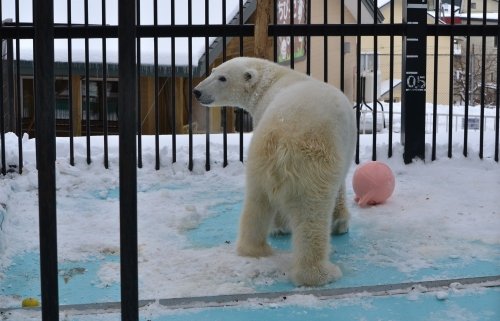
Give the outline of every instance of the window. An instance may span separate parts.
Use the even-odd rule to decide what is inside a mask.
[[[56,93],[55,92],[56,107],[55,111],[56,119],[69,119],[70,112],[69,91],[69,83],[67,79],[56,79],[55,83],[55,87]]]
[[[21,78],[21,86],[22,100],[21,104],[23,109],[22,108],[23,114],[22,112],[23,118],[34,118],[35,114],[34,105],[34,83],[33,78]]]
[[[374,70],[374,53],[361,53],[360,58],[360,69],[362,73],[371,71],[372,73]],[[380,70],[379,61],[377,58],[377,70]]]
[[[88,105],[89,120],[104,120],[104,108],[107,107],[107,119],[111,121],[118,121],[118,82],[115,80],[107,80],[106,85],[106,90],[104,90],[104,82],[100,80],[89,80],[89,107]],[[86,81],[82,80],[81,92],[82,98],[82,119],[87,120],[86,87]]]
[[[69,92],[68,88],[69,84],[67,79],[55,79],[55,101],[56,99],[55,113],[56,119],[69,119]],[[35,114],[34,87],[34,82],[33,78],[23,77],[21,80],[22,92],[22,96],[23,118],[34,118]]]

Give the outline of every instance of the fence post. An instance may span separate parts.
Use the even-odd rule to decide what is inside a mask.
[[[40,253],[42,316],[42,321],[55,321],[59,320],[57,248],[56,200],[55,159],[56,154],[55,109],[54,54],[53,0],[36,0],[34,4],[34,64],[36,119],[36,157],[38,173],[39,217]]]
[[[401,140],[404,145],[404,162],[408,164],[416,157],[425,159],[425,119],[426,97],[426,30],[427,8],[427,0],[408,0],[403,2],[403,23],[407,23],[407,33],[403,40],[402,97],[402,123]]]
[[[138,303],[138,259],[137,236],[137,152],[136,144],[137,105],[136,44],[136,1],[119,1],[118,9],[119,21],[119,101],[119,170],[120,192],[120,246],[121,280],[121,317],[123,321],[135,321],[139,320]]]
[[[15,89],[14,80],[14,65],[13,61],[14,61],[13,47],[14,47],[12,39],[8,39],[7,42],[7,85],[7,105],[9,110],[8,112],[9,116],[9,120],[7,124],[8,126],[7,130],[10,131],[15,132],[16,130],[15,109],[14,104],[14,87]]]

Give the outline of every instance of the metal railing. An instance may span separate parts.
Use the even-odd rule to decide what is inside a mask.
[[[65,76],[68,80],[68,87],[70,163],[74,165],[73,140],[76,131],[73,106],[83,96],[86,102],[81,110],[85,113],[87,152],[87,163],[92,162],[90,145],[92,132],[89,115],[90,79],[102,79],[104,89],[111,76],[119,80],[118,117],[120,144],[120,203],[122,315],[123,320],[138,320],[137,255],[137,167],[142,167],[142,137],[144,130],[141,118],[144,94],[140,89],[145,75],[152,79],[154,89],[152,100],[156,154],[155,169],[160,167],[159,135],[170,134],[172,141],[172,161],[176,162],[176,136],[181,130],[177,121],[179,115],[177,94],[186,84],[186,123],[189,140],[189,169],[193,169],[193,100],[190,94],[195,78],[202,78],[209,73],[210,67],[230,58],[248,53],[247,41],[254,36],[254,25],[248,21],[257,11],[257,0],[220,1],[219,22],[211,22],[212,2],[199,0],[205,7],[201,20],[193,21],[193,0],[171,1],[162,10],[171,14],[167,24],[159,21],[162,2],[153,1],[152,21],[143,21],[141,1],[120,1],[116,8],[109,9],[105,0],[100,1],[102,15],[101,24],[89,22],[89,0],[83,2],[83,21],[72,22],[72,2],[64,0],[67,8],[67,22],[54,21],[54,1],[35,0],[31,21],[22,21],[19,0],[1,0],[1,4],[12,3],[13,20],[9,21],[0,6],[2,50],[0,105],[0,146],[1,172],[4,176],[8,167],[5,158],[6,143],[4,134],[8,129],[18,135],[18,157],[17,170],[22,175],[23,165],[23,101],[21,79],[22,75],[31,74],[36,82],[34,91],[39,192],[40,229],[43,320],[58,320],[57,250],[55,168],[55,78]],[[495,20],[489,20],[488,10],[499,12],[498,8],[483,7],[482,18],[475,25],[471,15],[471,0],[466,1],[467,12],[459,25],[455,18],[457,14],[452,10],[448,23],[444,23],[438,6],[429,12],[422,1],[404,1],[403,20],[396,21],[396,2],[392,1],[379,8],[378,1],[359,0],[353,5],[352,1],[302,1],[306,9],[305,24],[293,20],[279,24],[279,5],[285,5],[289,17],[302,8],[294,8],[294,0],[275,1],[274,14],[268,27],[268,36],[274,40],[273,60],[281,61],[277,43],[289,37],[289,60],[282,61],[294,68],[304,68],[304,72],[335,84],[346,92],[350,91],[360,127],[362,102],[365,93],[361,92],[361,54],[367,41],[372,43],[373,101],[377,101],[380,83],[377,74],[382,51],[387,50],[389,90],[386,131],[377,133],[378,104],[372,104],[372,159],[377,159],[377,136],[388,135],[388,156],[392,157],[395,89],[396,79],[402,77],[401,94],[405,108],[402,113],[405,123],[400,130],[404,135],[405,161],[424,156],[421,143],[426,131],[425,92],[430,92],[432,99],[432,159],[436,159],[436,137],[438,130],[438,93],[440,87],[439,45],[442,41],[449,42],[448,128],[453,128],[456,114],[454,110],[455,92],[453,77],[457,58],[454,39],[464,40],[465,57],[469,56],[472,39],[477,37],[485,49],[488,39],[496,39],[496,66],[494,83],[497,89],[500,76],[498,62],[500,55],[498,13]],[[479,158],[484,156],[486,57],[484,49],[481,58],[479,133]],[[471,62],[465,59],[465,91],[463,153],[467,156],[468,145],[470,76]],[[408,59],[423,54],[427,61],[433,61],[433,68],[425,76],[409,69]],[[493,115],[495,138],[493,157],[497,163],[499,158],[499,93],[496,89]],[[107,146],[109,131],[107,94],[102,94],[103,117],[104,167],[108,166]],[[221,122],[224,145],[223,166],[227,166],[227,136],[232,127],[229,121],[230,107],[222,107]],[[205,169],[210,170],[210,114],[206,109],[204,116],[206,142]],[[75,98],[72,80],[77,74],[86,83],[85,92]],[[62,63],[56,55],[54,42],[66,40],[66,61]],[[240,160],[243,160],[244,113],[239,113],[237,117],[240,139]],[[170,96],[160,101],[160,79],[169,81]],[[98,40],[102,49],[100,62],[91,56],[92,40]],[[426,19],[434,12],[434,23],[408,23],[413,14]],[[431,45],[433,40],[434,52],[426,52],[427,46],[411,47],[408,41],[426,41]],[[203,53],[193,59],[193,41],[203,40]],[[160,116],[163,109],[168,115],[169,131],[162,130]],[[187,61],[182,61],[175,53],[182,50],[180,41],[186,41]],[[144,54],[145,39],[153,40],[152,58]],[[176,7],[186,4],[186,21],[176,16]],[[118,40],[116,58],[111,57],[109,40]],[[448,157],[452,156],[453,130],[448,130]],[[306,41],[301,53],[297,54],[295,37]],[[74,51],[78,40],[83,40],[83,52]],[[397,58],[406,62],[398,75]],[[116,21],[107,20],[109,10],[116,14]],[[162,49],[164,40],[168,40],[169,56]],[[406,48],[407,52],[395,52],[396,45]],[[359,138],[355,162],[360,161]],[[328,13],[334,11],[341,13],[333,19]],[[323,12],[320,18],[312,15],[312,11]],[[388,49],[379,47],[388,39]],[[413,104],[423,97],[424,105]],[[382,9],[388,12],[384,24]],[[329,58],[334,52],[338,60],[333,61]],[[331,44],[332,39],[340,43],[338,47]],[[34,46],[22,47],[30,41]],[[236,13],[229,17],[230,9]]]

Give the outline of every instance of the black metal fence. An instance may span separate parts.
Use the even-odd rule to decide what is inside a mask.
[[[92,161],[90,136],[100,135],[104,142],[104,166],[108,167],[108,135],[120,135],[120,185],[122,293],[122,320],[138,320],[137,230],[136,169],[142,166],[142,134],[155,135],[156,158],[155,169],[160,168],[159,136],[169,134],[172,140],[172,161],[176,162],[177,136],[185,126],[189,140],[189,169],[193,168],[193,138],[196,122],[204,123],[206,170],[210,169],[211,115],[207,109],[199,119],[193,119],[196,106],[190,94],[194,83],[208,74],[211,67],[232,57],[253,54],[255,17],[258,13],[257,0],[210,1],[206,0],[166,1],[93,1],[100,4],[101,17],[98,24],[89,20],[89,0],[82,1],[82,20],[74,19],[73,1],[59,0],[67,10],[64,22],[55,18],[53,1],[35,0],[32,9],[20,8],[20,0],[2,0],[0,6],[2,50],[0,105],[0,142],[1,174],[11,170],[23,173],[23,133],[28,131],[25,108],[29,108],[29,86],[23,86],[23,79],[32,79],[34,102],[34,128],[31,133],[36,139],[41,224],[40,229],[43,320],[58,320],[57,254],[55,191],[55,138],[59,126],[66,126],[65,135],[69,137],[70,163],[74,164],[73,140],[76,135],[85,135],[87,144],[87,164]],[[478,147],[479,158],[484,158],[484,141],[486,118],[493,119],[493,151],[488,151],[497,163],[499,158],[499,102],[498,81],[500,77],[498,40],[500,36],[499,8],[489,8],[484,0],[480,12],[474,13],[470,0],[436,5],[420,1],[387,2],[366,0],[350,1],[275,0],[267,32],[274,45],[269,58],[335,84],[351,96],[360,131],[356,159],[359,163],[360,139],[369,128],[371,133],[372,159],[377,159],[377,143],[381,136],[387,138],[388,156],[393,156],[396,106],[401,98],[401,142],[404,146],[404,160],[409,163],[414,157],[425,157],[425,141],[430,139],[432,160],[436,159],[436,152],[441,100],[448,106],[446,122],[448,132],[447,153],[451,158],[454,135],[463,135],[463,153],[466,157],[470,144]],[[231,107],[222,107],[220,114],[220,130],[224,138],[223,166],[227,165],[227,134],[237,128],[240,136],[240,160],[243,160],[243,132],[248,129],[248,116],[241,112],[234,114]],[[6,134],[9,130],[17,134],[18,164],[6,164]],[[154,115],[148,132],[144,127],[144,100],[149,100]],[[457,105],[461,103],[463,131],[454,131]],[[141,86],[151,80],[153,97],[147,97]],[[386,102],[382,105],[381,80],[387,80]],[[202,40],[202,54],[193,56],[193,44]],[[117,96],[111,97],[107,89],[117,80],[118,84]],[[479,141],[470,141],[470,130],[479,130]],[[469,116],[474,101],[479,103],[477,115]],[[194,3],[197,11],[204,7],[203,15],[196,19]],[[96,45],[101,49],[97,61],[93,52]],[[58,44],[65,42],[63,60]],[[57,108],[65,110],[64,116],[56,117]],[[185,15],[178,16],[178,8],[185,6]],[[100,117],[92,116],[92,108],[98,108]],[[386,130],[377,128],[381,116]],[[368,126],[363,125],[367,114],[372,120]],[[447,62],[444,80],[442,75],[443,61]],[[211,19],[216,8],[219,21]],[[186,49],[187,56],[175,55]],[[92,81],[100,81],[93,90]],[[180,113],[188,117],[179,121]],[[56,107],[59,99],[64,107]],[[162,89],[170,93],[163,97]]]

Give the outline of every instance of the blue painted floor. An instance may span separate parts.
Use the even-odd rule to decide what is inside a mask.
[[[437,298],[436,292],[385,296],[355,295],[349,298],[322,300],[307,298],[269,304],[256,300],[233,307],[202,308],[170,310],[164,307],[146,308],[141,312],[141,320],[159,321],[170,320],[242,320],[333,320],[418,320],[500,320],[500,287],[486,288],[479,287],[473,289],[449,290],[444,297]],[[500,275],[500,249],[488,244],[474,244],[493,254],[486,260],[473,260],[454,255],[434,257],[421,268],[408,271],[395,268],[393,264],[385,264],[382,260],[375,264],[369,259],[372,249],[385,241],[371,239],[365,235],[369,226],[358,223],[345,235],[332,237],[332,244],[335,249],[331,255],[331,260],[339,263],[344,275],[340,280],[323,288],[342,288],[436,280]],[[86,261],[64,262],[59,265],[59,292],[61,305],[112,302],[120,301],[119,284],[104,286],[99,282],[97,273],[102,264],[119,262],[119,256],[110,254]],[[226,203],[222,202],[209,208],[212,214],[196,228],[185,232],[193,248],[208,248],[235,241],[241,203]],[[26,253],[17,257],[5,272],[6,278],[0,279],[0,295],[19,298],[19,304],[24,297],[40,298],[39,253]],[[296,287],[288,281],[277,281],[266,284],[256,284],[252,287],[257,292],[295,291]],[[291,251],[291,236],[269,237],[270,244],[279,251]],[[112,313],[103,315],[77,316],[70,319],[76,321],[99,320],[116,320],[118,316]],[[117,197],[117,190],[111,190],[106,193],[107,198]],[[102,192],[96,190],[95,197],[99,198]],[[16,306],[4,306],[0,303],[0,308],[11,308]],[[184,186],[176,186],[171,189],[182,189]],[[386,251],[390,254],[390,246]]]

